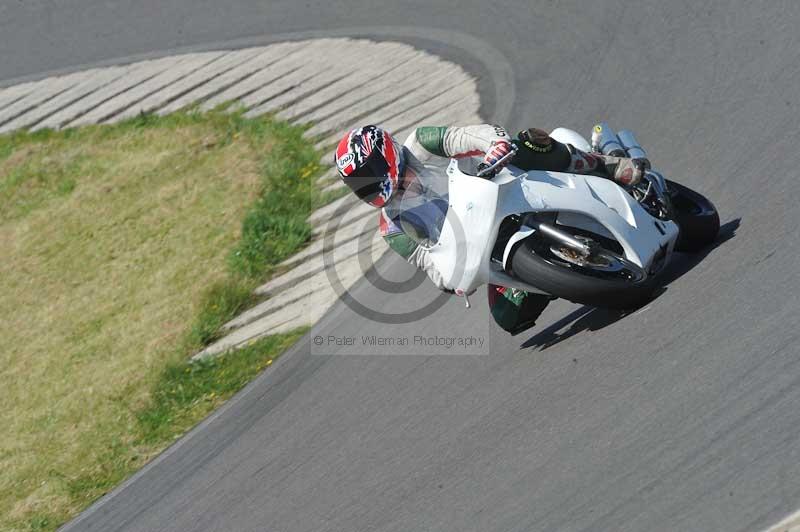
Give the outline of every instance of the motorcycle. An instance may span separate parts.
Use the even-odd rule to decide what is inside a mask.
[[[704,196],[649,169],[638,185],[628,188],[602,177],[545,171],[525,171],[505,163],[515,152],[488,168],[478,168],[479,158],[451,159],[446,169],[432,172],[404,191],[400,201],[393,202],[389,216],[400,224],[404,232],[425,248],[447,285],[465,298],[483,284],[493,284],[556,297],[591,306],[620,309],[633,308],[649,298],[657,287],[658,277],[675,251],[697,251],[715,240],[719,230],[719,216],[713,204]],[[621,131],[618,136],[605,122],[595,126],[592,145],[579,133],[562,127],[552,131],[551,138],[586,151],[600,151],[612,155],[640,157],[645,155],[631,131]],[[483,178],[501,168],[491,179]]]

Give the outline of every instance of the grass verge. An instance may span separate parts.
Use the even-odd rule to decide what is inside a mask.
[[[255,119],[217,111],[206,114],[184,112],[162,117],[147,115],[113,125],[0,136],[0,339],[0,423],[5,428],[0,437],[0,530],[53,530],[139,467],[237,390],[295,341],[302,331],[266,338],[233,355],[216,361],[189,365],[186,357],[217,337],[219,326],[251,302],[251,290],[306,241],[311,232],[305,221],[312,210],[324,203],[315,185],[320,155],[302,139],[302,129],[264,117]]]

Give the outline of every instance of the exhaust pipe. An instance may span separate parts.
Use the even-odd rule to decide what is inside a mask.
[[[617,157],[626,157],[626,152],[624,147],[617,135],[607,122],[600,122],[593,127],[592,138],[592,147],[594,151],[600,152],[606,155]]]
[[[616,135],[630,158],[647,158],[646,151],[642,148],[631,130],[622,130]]]
[[[526,221],[526,225],[530,226],[546,235],[552,239],[557,241],[579,253],[586,257],[591,254],[591,248],[585,243],[580,241],[551,225],[531,218],[530,220]]]

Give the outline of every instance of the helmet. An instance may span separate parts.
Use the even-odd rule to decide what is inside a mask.
[[[387,204],[398,187],[402,161],[402,149],[385,130],[373,125],[368,125],[351,131],[342,138],[337,147],[335,154],[335,161],[338,171],[344,182],[360,199],[376,207],[382,207]]]

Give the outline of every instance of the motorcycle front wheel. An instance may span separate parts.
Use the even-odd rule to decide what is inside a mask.
[[[653,281],[641,269],[622,258],[620,253],[607,244],[603,246],[602,237],[589,237],[576,231],[572,236],[585,241],[594,240],[595,247],[598,251],[588,258],[584,258],[546,238],[535,234],[521,242],[516,248],[511,260],[512,275],[557,297],[577,303],[595,307],[615,309],[628,309],[637,307],[649,299],[654,291]]]

